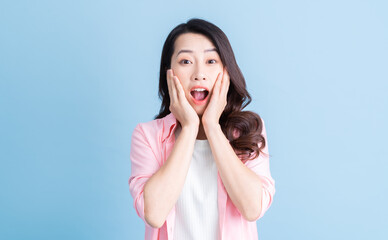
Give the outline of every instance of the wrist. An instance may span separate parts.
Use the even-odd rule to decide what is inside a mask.
[[[189,124],[191,125],[186,125],[182,126],[182,130],[185,130],[194,132],[198,132],[199,128],[199,125],[193,124]]]
[[[210,131],[208,130],[213,130],[219,128],[221,129],[221,125],[219,123],[215,122],[210,122],[206,123],[203,123],[203,127],[205,132]]]

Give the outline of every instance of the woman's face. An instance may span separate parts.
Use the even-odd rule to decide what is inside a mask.
[[[211,98],[214,84],[217,78],[218,74],[223,72],[223,64],[212,42],[205,35],[194,33],[186,33],[180,35],[176,40],[174,46],[174,52],[171,59],[171,67],[175,76],[177,76],[180,81],[185,93],[186,98],[190,104],[192,106],[199,116],[201,117]],[[209,92],[205,100],[201,101],[204,94],[192,92],[194,87],[202,87],[210,91]]]

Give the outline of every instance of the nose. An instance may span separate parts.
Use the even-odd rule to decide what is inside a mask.
[[[194,76],[196,77],[193,79],[198,80],[206,80],[206,77],[202,74],[198,74]]]
[[[194,80],[207,80],[206,76],[205,75],[204,73],[203,75],[202,67],[198,66],[197,66],[194,73]]]

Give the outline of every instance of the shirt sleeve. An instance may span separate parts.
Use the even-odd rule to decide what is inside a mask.
[[[268,146],[266,130],[264,121],[262,118],[263,127],[262,134],[265,140],[266,144],[262,150],[265,154],[260,153],[260,154],[256,159],[246,161],[246,165],[259,176],[262,181],[263,186],[262,191],[261,212],[258,217],[253,221],[256,221],[261,218],[264,214],[269,208],[272,203],[275,192],[275,182],[270,173],[269,158]]]
[[[131,168],[131,175],[128,182],[130,192],[133,198],[133,205],[136,211],[138,216],[143,220],[145,224],[150,225],[146,222],[144,212],[144,197],[143,195],[144,187],[148,179],[160,168],[156,157],[146,137],[140,123],[135,128],[132,135],[130,152]]]

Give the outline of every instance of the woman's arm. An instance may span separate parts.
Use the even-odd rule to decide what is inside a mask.
[[[238,157],[234,151],[228,140],[223,133],[220,124],[214,124],[208,125],[204,124],[204,129],[206,133],[221,179],[231,200],[246,220],[251,221],[257,220],[261,212],[262,190],[262,182],[258,175],[246,166]]]
[[[230,198],[235,206],[247,221],[255,221],[261,217],[271,204],[273,196],[275,192],[274,183],[269,170],[269,161],[268,157],[262,157],[261,154],[256,158],[245,163],[242,163],[222,131],[219,121],[221,115],[227,103],[227,95],[230,84],[230,78],[226,67],[224,66],[223,73],[218,75],[217,79],[214,85],[212,96],[208,105],[202,116],[202,123],[214,157],[221,179]],[[266,140],[266,132],[263,120],[263,135]],[[264,151],[268,151],[268,146],[266,145]]]
[[[168,158],[161,168],[146,182],[144,189],[144,209],[145,219],[149,225],[155,228],[160,228],[164,223],[169,213],[175,204],[182,190],[190,164],[190,163],[194,149],[195,140],[198,133],[198,126],[183,126],[179,135]]]

